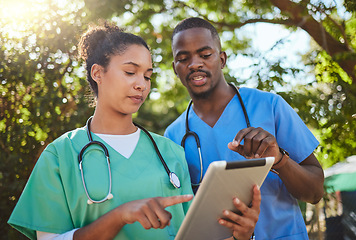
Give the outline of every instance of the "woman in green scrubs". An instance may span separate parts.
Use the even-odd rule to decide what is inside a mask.
[[[85,127],[68,132],[49,144],[41,155],[9,220],[10,224],[31,239],[48,235],[58,237],[62,234],[63,239],[139,239],[173,239],[188,209],[192,195],[188,169],[184,156],[184,151],[170,140],[151,133],[170,170],[176,173],[181,182],[181,188],[173,188],[163,165],[158,157],[148,136],[133,124],[132,116],[144,102],[150,90],[150,78],[153,71],[149,48],[142,38],[122,31],[118,27],[107,24],[92,28],[83,35],[79,44],[80,54],[86,63],[87,79],[96,97],[96,107],[90,126],[92,139],[101,142],[108,148],[112,178],[112,190],[113,198],[101,203],[88,204],[78,163],[78,155],[83,147],[89,142]],[[110,180],[105,156],[99,145],[93,145],[83,153],[83,170],[86,187],[91,198],[100,199],[106,196]],[[116,143],[122,144],[115,151]],[[115,136],[122,137],[115,140]]]
[[[125,239],[129,240],[140,239],[174,239],[176,234],[193,198],[189,173],[183,149],[172,141],[150,132],[169,169],[179,177],[181,187],[177,188],[172,185],[165,168],[153,146],[148,134],[142,131],[133,124],[132,114],[136,113],[145,100],[150,90],[150,80],[153,70],[149,48],[143,39],[135,35],[124,32],[116,26],[106,23],[105,25],[92,27],[83,35],[79,44],[79,52],[86,65],[87,79],[96,98],[96,108],[90,123],[90,129],[86,126],[66,133],[48,145],[38,160],[8,223],[31,239]],[[101,147],[97,144],[89,146],[82,154],[82,173],[78,163],[78,157],[84,146],[89,143],[89,135],[107,148],[110,159],[111,174],[109,174],[107,160]],[[245,218],[228,211],[225,217],[231,220],[224,225],[233,228],[232,222]],[[105,198],[112,183],[111,196],[103,202],[88,204],[88,196],[95,201]],[[254,194],[256,204],[260,204],[260,194],[258,190]],[[248,213],[250,219],[258,219],[258,212]],[[234,204],[241,212],[241,204]],[[248,224],[253,228],[256,222]]]

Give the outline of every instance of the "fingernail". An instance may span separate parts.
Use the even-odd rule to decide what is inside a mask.
[[[238,147],[238,142],[235,140],[233,140],[232,143],[232,145],[236,147],[237,145]]]
[[[255,154],[255,158],[260,158],[259,154]]]
[[[234,199],[234,200],[236,204],[239,204],[240,202],[241,201],[237,198]]]

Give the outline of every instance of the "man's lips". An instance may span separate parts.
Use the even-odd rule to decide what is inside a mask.
[[[186,78],[186,82],[191,81],[199,85],[204,84],[206,80],[206,78],[211,76],[210,72],[203,70],[197,70],[199,71],[194,71],[189,73]]]

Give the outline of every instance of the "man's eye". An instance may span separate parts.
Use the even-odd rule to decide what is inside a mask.
[[[187,60],[187,58],[180,58],[176,60],[179,62],[183,62]]]
[[[212,54],[204,54],[206,55],[202,55],[202,58],[207,59],[205,58],[209,58]]]

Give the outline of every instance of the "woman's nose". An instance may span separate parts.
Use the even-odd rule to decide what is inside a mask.
[[[135,89],[140,91],[144,91],[146,90],[148,86],[148,82],[145,78],[144,75],[143,77],[139,77],[139,78],[136,82],[134,87]]]

